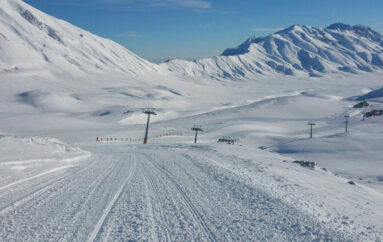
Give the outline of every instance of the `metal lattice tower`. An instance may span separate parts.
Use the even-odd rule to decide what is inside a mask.
[[[310,124],[310,139],[312,139],[313,135],[313,126],[317,124],[314,123],[308,123],[309,126]]]
[[[195,138],[194,143],[197,143],[197,139],[198,133],[200,130],[202,133],[203,129],[202,131],[202,126],[200,125],[192,125],[194,126],[190,129],[194,131],[195,131]]]
[[[148,115],[146,129],[145,133],[144,142],[143,144],[147,144],[148,135],[149,125],[150,119],[150,115],[157,115],[157,113],[156,113],[154,108],[145,108],[143,111],[143,113]]]

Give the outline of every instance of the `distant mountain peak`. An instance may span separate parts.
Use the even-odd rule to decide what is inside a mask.
[[[206,75],[211,77],[239,79],[253,75],[265,75],[271,73],[277,73],[285,75],[301,75],[305,73],[311,76],[320,76],[327,73],[346,72],[351,73],[379,71],[383,69],[383,36],[379,33],[366,26],[360,25],[351,25],[340,23],[335,23],[324,29],[303,25],[297,24],[276,32],[265,37],[251,37],[237,47],[226,49],[220,56],[189,62],[174,60],[167,63],[169,69],[175,72],[185,72],[193,74]]]
[[[243,54],[248,53],[249,46],[253,43],[255,43],[258,41],[256,40],[262,39],[255,36],[251,37],[244,42],[242,44],[235,48],[229,48],[224,51],[221,55],[224,56],[228,56],[239,55]]]
[[[352,28],[352,26],[350,25],[338,22],[339,23],[336,23],[332,24],[327,27],[326,28],[326,29],[333,30],[351,30]]]
[[[275,34],[279,34],[288,33],[294,31],[301,31],[307,29],[312,27],[310,27],[305,25],[297,24],[293,24],[295,25],[291,25],[291,26],[284,29],[280,30],[276,32],[275,33]]]
[[[372,40],[377,42],[381,42],[381,46],[383,46],[383,35],[374,30],[367,26],[359,24],[353,26],[341,23],[336,23],[327,27],[326,30],[330,30],[347,31],[352,31],[362,37],[364,37]]]
[[[307,29],[311,27],[303,25],[297,24],[293,25],[291,25],[291,26],[282,30],[280,30],[268,36],[263,37],[259,37],[255,36],[251,37],[237,47],[233,48],[229,48],[224,51],[221,55],[222,56],[232,56],[245,54],[249,52],[249,48],[252,44],[261,42],[268,38],[272,38],[274,35],[283,34],[289,33],[293,31],[302,31]]]

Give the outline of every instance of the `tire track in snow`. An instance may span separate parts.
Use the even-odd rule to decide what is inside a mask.
[[[169,220],[166,215],[166,214],[163,209],[164,207],[164,203],[158,191],[159,191],[158,187],[153,180],[153,178],[146,169],[143,170],[146,170],[142,172],[145,180],[149,186],[149,190],[150,190],[154,197],[155,202],[154,200],[155,205],[157,205],[160,216],[165,226],[166,241],[173,241],[171,234],[169,231],[170,224]]]
[[[126,175],[116,180],[116,174],[128,174],[129,170],[121,173],[124,162],[118,161],[114,162],[103,162],[108,156],[96,157],[96,165],[77,175],[54,186],[30,201],[21,205],[13,214],[7,214],[2,224],[6,226],[2,232],[11,231],[7,237],[2,237],[11,240],[18,238],[17,240],[30,240],[53,241],[62,240],[69,241],[73,240],[82,241],[86,241],[89,235],[104,209]],[[17,223],[22,228],[23,234],[14,227],[5,228],[13,223]],[[103,199],[102,194],[110,193],[109,199]],[[36,231],[36,228],[43,226],[45,231]],[[38,237],[32,234],[38,232]],[[15,216],[16,220],[10,219]]]
[[[123,183],[119,188],[112,199],[107,206],[98,222],[89,236],[88,241],[91,242],[95,240],[98,236],[107,219],[109,216],[110,212],[114,206],[116,202],[120,197],[122,192],[133,176],[136,170],[137,165],[136,156],[137,155],[133,154],[134,159],[134,163],[133,167],[131,171]]]
[[[212,231],[211,231],[207,225],[205,220],[201,214],[194,205],[190,199],[183,190],[181,186],[177,183],[173,175],[165,169],[154,163],[150,157],[148,157],[148,161],[159,171],[166,176],[169,180],[174,186],[185,202],[190,211],[194,217],[194,219],[200,226],[206,237],[211,241],[216,241],[216,237]]]
[[[75,231],[83,227],[85,219],[78,218],[79,214],[83,212],[87,213],[89,211],[86,208],[88,200],[100,185],[98,179],[104,177],[100,182],[101,183],[114,170],[118,169],[115,164],[110,165],[107,167],[102,167],[98,161],[96,167],[93,166],[82,173],[54,187],[47,192],[48,195],[40,199],[41,196],[36,199],[26,204],[27,206],[21,207],[18,212],[24,216],[30,216],[34,214],[30,221],[25,226],[29,226],[34,223],[34,227],[40,225],[42,219],[46,230],[57,230],[58,227],[64,227],[72,233],[67,233],[57,232],[53,235],[49,233],[42,234],[40,240],[58,240],[58,238],[70,241],[75,238]],[[98,175],[93,177],[95,171],[99,171],[100,169],[102,171]],[[30,240],[31,238],[25,238],[25,240]],[[43,213],[40,217],[41,210]],[[73,236],[70,238],[67,236]],[[37,218],[36,220],[32,219]]]
[[[1,187],[0,186],[0,191],[4,190],[13,186],[26,182],[30,181],[30,180],[38,178],[48,174],[54,173],[62,170],[65,169],[70,168],[75,166],[73,165],[63,165],[65,166],[57,167],[52,169],[38,174],[30,177],[13,182],[8,184]]]
[[[66,165],[54,168],[32,176],[22,179],[12,182],[1,187],[0,186],[0,191],[4,190],[13,186],[19,185],[19,184],[27,182],[34,179],[39,178],[46,175],[60,171],[68,168],[74,167],[77,166],[73,164],[71,165]],[[90,153],[85,153],[87,154],[71,158],[61,159],[62,162],[72,162],[78,160],[85,159],[90,157]],[[58,161],[58,159],[45,159],[45,161]],[[39,160],[30,160],[26,162],[30,162],[37,161]],[[21,162],[25,162],[23,161],[18,161]],[[8,162],[4,163],[7,164]]]
[[[84,218],[78,218],[82,215],[87,212],[85,208],[88,204],[92,197],[97,191],[100,187],[107,179],[112,173],[117,165],[110,165],[105,171],[97,176],[87,188],[86,190],[87,192],[87,196],[85,200],[81,201],[77,207],[73,207],[71,208],[76,210],[77,212],[67,218],[65,217],[67,220],[72,221],[79,221],[83,226],[83,222]],[[74,236],[75,238],[79,231],[81,226],[76,226],[76,228],[72,234],[72,238],[64,238],[69,241],[74,239],[73,238]],[[67,209],[65,215],[66,216],[72,213],[69,213]],[[64,218],[61,220],[65,220]]]
[[[89,164],[74,172],[61,177],[62,174],[61,174],[50,179],[50,180],[46,181],[48,184],[45,185],[19,198],[18,198],[0,209],[0,215],[2,215],[8,212],[13,209],[22,205],[31,200],[36,199],[36,196],[40,195],[49,190],[56,185],[60,183],[68,180],[71,179],[96,164],[96,162],[91,162]]]

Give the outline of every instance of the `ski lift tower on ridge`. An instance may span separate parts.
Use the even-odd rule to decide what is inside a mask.
[[[202,133],[203,129],[202,131],[202,126],[200,125],[192,125],[194,126],[190,129],[194,131],[195,131],[195,138],[194,143],[197,143],[197,139],[198,133],[200,130]]]
[[[349,132],[348,131],[348,125],[350,117],[350,115],[346,115],[344,116],[346,120],[345,121],[345,133]]]
[[[317,124],[314,123],[312,122],[307,124],[310,126],[310,139],[314,138],[313,137],[313,126]]]
[[[143,111],[143,113],[148,115],[146,129],[145,133],[144,142],[143,144],[147,144],[148,135],[149,125],[150,119],[150,115],[157,115],[157,113],[156,113],[154,108],[145,108]]]

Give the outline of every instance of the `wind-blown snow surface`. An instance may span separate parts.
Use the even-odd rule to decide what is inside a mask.
[[[285,75],[304,75],[317,76],[337,72],[357,73],[362,72],[371,72],[383,69],[383,36],[369,28],[361,25],[350,26],[345,24],[337,23],[323,29],[302,25],[295,25],[266,37],[252,37],[236,48],[226,50],[219,56],[192,61],[179,60],[175,59],[161,65],[174,72],[191,76],[207,76],[220,79],[224,78],[233,79],[250,78],[259,75],[268,75],[272,73],[279,73]]]

